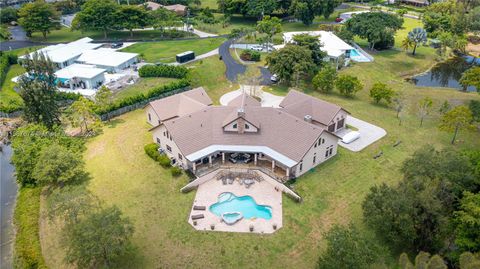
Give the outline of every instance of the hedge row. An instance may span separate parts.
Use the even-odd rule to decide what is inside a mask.
[[[152,89],[146,93],[140,93],[136,95],[122,99],[105,108],[98,108],[94,111],[99,115],[105,114],[111,112],[120,108],[135,104],[144,101],[148,100],[152,98],[157,97],[164,93],[168,92],[189,86],[190,82],[185,79],[180,80],[172,82],[169,84],[160,86]]]
[[[39,269],[47,267],[43,258],[40,241],[39,234],[40,200],[41,188],[37,187],[35,188],[21,188],[16,202],[16,207],[14,213],[14,221],[16,229],[14,259],[14,268],[35,268]]]
[[[0,52],[0,86],[3,86],[3,83],[8,72],[10,66],[17,63],[17,56],[11,54]]]
[[[159,146],[157,145],[158,144],[152,143],[144,146],[144,149],[147,155],[155,161],[159,163],[162,167],[167,168],[171,167],[171,163],[170,160],[166,154],[161,154],[158,152]]]
[[[187,68],[183,66],[163,65],[143,65],[139,70],[139,76],[142,77],[157,77],[180,78],[184,78],[187,76],[188,70]]]
[[[260,61],[261,57],[261,56],[260,52],[247,49],[249,50],[245,50],[241,53],[240,58],[245,61]]]

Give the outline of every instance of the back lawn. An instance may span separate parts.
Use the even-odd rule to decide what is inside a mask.
[[[95,40],[105,40],[104,36],[102,31],[87,31],[73,30],[67,27],[62,27],[57,30],[52,30],[47,36],[47,40],[43,39],[42,33],[33,33],[30,39],[31,41],[44,42],[69,42],[85,37],[89,37]],[[109,31],[108,33],[107,40],[119,40],[123,39],[136,40],[159,40],[163,39],[162,33],[158,30],[143,30],[139,31],[134,31],[133,38],[128,31]],[[192,36],[190,37],[197,36],[190,33],[185,32],[184,35],[185,37]]]
[[[135,84],[128,86],[121,90],[114,93],[114,99],[122,99],[136,95],[140,93],[145,93],[152,89],[152,88],[161,86],[177,80],[178,79],[172,78],[140,78]]]
[[[197,56],[213,50],[219,47],[226,39],[224,38],[208,38],[206,39],[178,40],[152,42],[138,43],[124,49],[121,51],[139,53],[144,60],[148,62],[161,62],[166,63],[175,62],[175,58],[176,54],[187,51],[194,51]]]

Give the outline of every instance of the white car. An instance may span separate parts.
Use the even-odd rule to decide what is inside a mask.
[[[343,143],[348,144],[360,138],[360,133],[357,131],[352,131],[343,136],[342,141]]]
[[[272,82],[278,82],[279,78],[277,74],[273,74],[270,79],[271,79]]]
[[[253,45],[249,47],[251,48],[250,49],[257,51],[263,51],[263,47],[259,45]]]

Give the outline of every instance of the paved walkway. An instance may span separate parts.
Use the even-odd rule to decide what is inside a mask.
[[[374,143],[383,137],[387,134],[384,129],[374,125],[367,122],[351,116],[347,116],[346,123],[347,124],[356,128],[360,134],[360,138],[348,144],[342,143],[344,142],[339,141],[339,145],[349,150],[356,152],[363,150],[366,147]],[[336,134],[340,136],[341,137],[352,131],[348,129],[345,129],[340,132]]]

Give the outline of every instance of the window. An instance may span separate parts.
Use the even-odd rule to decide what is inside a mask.
[[[148,113],[148,120],[151,121],[151,115],[152,114]]]
[[[166,136],[166,132],[163,132],[163,135]]]
[[[320,143],[324,144],[325,143],[325,139],[322,138],[322,142]]]
[[[331,132],[335,132],[335,123],[332,124],[328,126],[328,131]]]
[[[300,172],[303,170],[303,164],[301,161],[299,168]]]
[[[161,144],[160,140],[157,136],[156,140],[159,145]]]
[[[181,154],[179,152],[178,156],[179,160],[182,160],[183,158]]]
[[[326,158],[330,157],[333,153],[333,145],[329,145],[331,146],[327,147],[325,154],[325,158]]]
[[[170,139],[172,142],[172,136],[170,134]]]
[[[245,124],[245,129],[249,129],[249,125],[247,124]]]
[[[333,151],[333,146],[331,146],[331,148],[329,150],[329,155],[332,155]]]
[[[172,152],[172,150],[170,146],[168,145],[166,145],[167,150],[170,152]]]
[[[237,123],[235,123],[234,125],[233,123],[233,128],[236,129],[237,129]]]
[[[313,158],[313,164],[317,163],[316,162],[316,155],[314,155]]]
[[[317,146],[317,142],[315,142],[314,147],[315,149]]]

